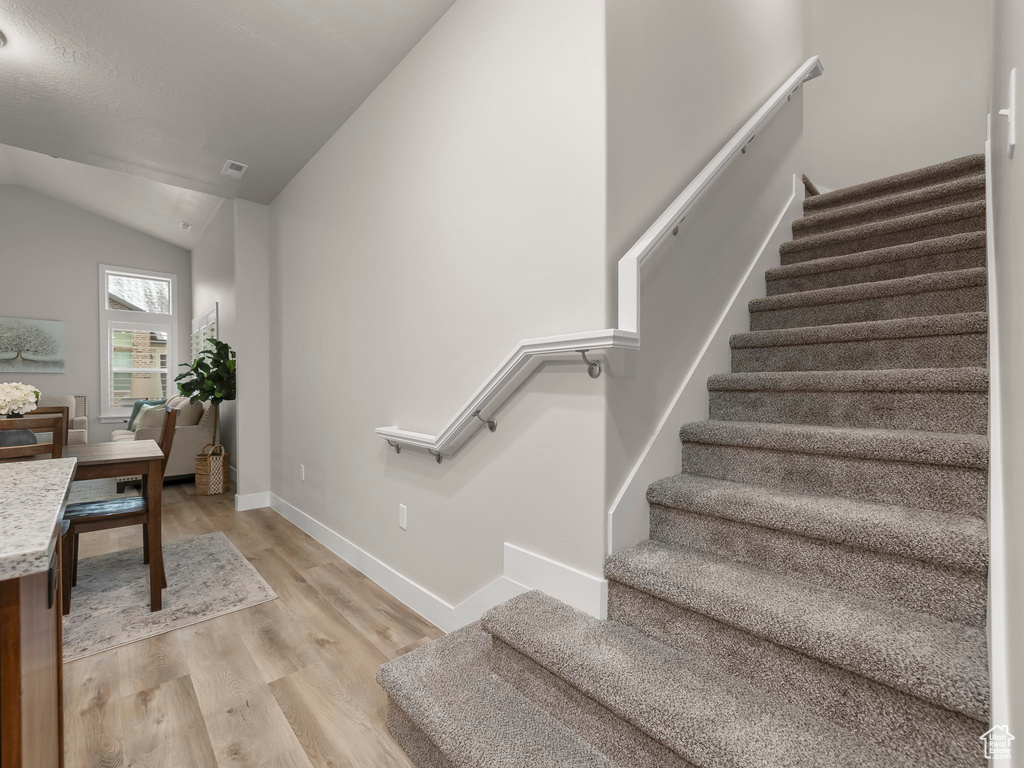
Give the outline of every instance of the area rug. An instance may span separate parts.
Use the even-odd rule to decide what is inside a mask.
[[[77,586],[72,589],[71,613],[63,619],[63,655],[66,662],[167,632],[272,600],[277,597],[273,590],[223,533],[219,532],[166,543],[163,548],[168,587],[163,590],[163,609],[152,613],[149,606],[149,573],[140,548],[115,552],[80,560]]]
[[[96,479],[73,482],[68,497],[68,503],[74,503],[115,498],[121,498],[140,495],[138,485],[128,485],[122,494],[117,494],[117,483],[115,478],[101,478]]]

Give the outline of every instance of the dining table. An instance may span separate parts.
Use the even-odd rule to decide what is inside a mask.
[[[161,514],[164,456],[156,440],[147,439],[102,443],[70,445],[64,448],[63,457],[77,459],[74,478],[77,481],[104,478],[114,478],[142,476],[142,494],[147,500],[150,522],[146,527],[148,539],[151,600],[151,611],[162,610],[162,585],[166,582],[162,555]]]

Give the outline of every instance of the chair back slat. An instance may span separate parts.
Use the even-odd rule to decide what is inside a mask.
[[[54,414],[62,415],[64,424],[63,431],[63,441],[66,446],[68,440],[70,425],[70,410],[68,406],[38,406],[34,411],[26,415],[26,419],[35,421],[42,416]],[[34,432],[49,431],[38,427],[26,427],[33,429]]]
[[[36,456],[50,455],[50,458],[61,458],[63,454],[64,440],[64,430],[63,425],[65,421],[63,415],[55,416],[46,415],[31,419],[0,419],[0,431],[29,429],[34,432],[48,432],[52,434],[51,441],[27,446],[12,446],[0,447],[0,462],[23,460]]]
[[[178,412],[173,406],[165,406],[166,414],[163,422],[159,445],[164,456],[163,461],[163,469],[166,470],[166,465],[172,449]]]

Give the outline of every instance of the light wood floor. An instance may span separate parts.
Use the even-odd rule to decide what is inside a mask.
[[[164,541],[223,530],[275,590],[279,599],[64,665],[66,768],[225,768],[232,765],[256,768],[319,768],[412,766],[384,729],[386,698],[374,680],[378,665],[443,634],[322,546],[269,509],[234,512],[231,496],[195,497],[193,485],[169,485],[164,488]],[[82,534],[81,557],[141,545],[141,532],[134,528]]]

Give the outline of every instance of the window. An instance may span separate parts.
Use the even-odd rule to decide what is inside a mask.
[[[101,420],[120,421],[128,417],[136,401],[167,398],[173,386],[175,354],[174,323],[175,279],[173,275],[102,266],[100,270],[101,406]]]
[[[200,352],[206,349],[213,349],[213,345],[209,343],[209,339],[217,338],[218,312],[218,306],[217,302],[208,311],[192,319],[192,326],[190,352],[194,360]]]

